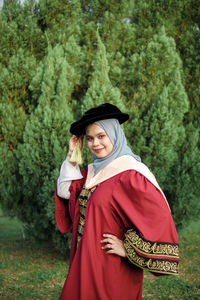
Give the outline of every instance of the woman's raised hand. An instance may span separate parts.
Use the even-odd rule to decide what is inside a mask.
[[[78,140],[79,143],[80,150],[81,148],[82,150],[83,142],[83,136],[77,136],[73,135],[70,140],[69,143],[69,149],[68,153],[72,154],[73,151]]]
[[[110,234],[103,234],[103,240],[101,240],[101,243],[103,243],[106,245],[102,246],[103,247],[101,248],[106,250],[106,254],[114,254],[122,257],[126,257],[126,253],[124,248],[123,241],[119,239],[114,235]]]

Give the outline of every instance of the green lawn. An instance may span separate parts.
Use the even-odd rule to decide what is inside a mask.
[[[200,220],[193,222],[183,230],[179,232],[180,248],[180,255],[179,276],[163,276],[158,278],[146,272],[145,273],[143,289],[143,299],[146,300],[154,299],[165,300],[169,299],[180,300],[195,300],[200,299],[200,233]]]
[[[68,265],[68,260],[49,244],[23,240],[21,227],[21,223],[15,219],[0,216],[0,299],[24,300],[35,299],[53,299],[58,300],[67,273]],[[144,281],[143,296],[143,300],[155,299],[166,300],[168,299],[181,300],[191,299],[190,300],[200,299],[200,266],[197,265],[200,264],[200,221],[192,223],[179,234],[181,251],[180,256],[180,276],[167,276],[157,277],[145,271]]]
[[[21,228],[21,223],[16,220],[5,217],[0,217],[0,299],[8,299],[13,300],[17,299],[21,300],[36,299],[58,299],[68,270],[68,262],[66,258],[50,245],[46,243],[37,243],[30,241],[23,240]]]

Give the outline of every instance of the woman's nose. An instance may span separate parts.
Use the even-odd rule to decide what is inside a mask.
[[[94,138],[93,141],[93,146],[99,145],[99,141],[98,138]]]

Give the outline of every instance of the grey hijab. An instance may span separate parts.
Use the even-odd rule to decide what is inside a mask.
[[[124,155],[129,155],[133,156],[136,160],[141,161],[141,158],[137,155],[135,155],[127,144],[126,138],[124,132],[121,127],[118,120],[116,119],[107,119],[103,120],[97,121],[94,123],[99,126],[106,132],[109,137],[111,142],[114,146],[112,151],[109,155],[104,158],[97,158],[92,152],[91,154],[94,160],[93,166],[94,168],[94,175],[95,175],[102,169],[112,161],[117,158]]]

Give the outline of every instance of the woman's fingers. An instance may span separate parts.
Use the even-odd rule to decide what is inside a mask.
[[[84,135],[82,135],[78,137],[79,145],[80,149],[82,150],[83,145],[83,141]]]
[[[103,234],[104,239],[100,242],[104,244],[102,247],[103,250],[107,250],[106,253],[107,254],[115,254],[122,257],[126,257],[126,255],[125,250],[123,245],[123,241],[119,239],[115,236],[111,234]]]
[[[112,243],[114,240],[110,238],[106,238],[102,240],[101,243]]]
[[[103,234],[103,236],[106,240],[106,238],[112,240],[117,240],[117,237],[111,234]]]
[[[107,251],[104,253],[109,254],[114,254],[119,256],[121,255],[117,255],[119,254],[115,252],[117,251],[111,249]]]
[[[81,150],[83,146],[83,137],[85,136],[81,135],[83,136],[77,136],[73,135],[70,140],[69,143],[69,152],[73,152],[73,151],[75,147],[77,142],[79,142],[79,146]]]
[[[77,141],[77,138],[74,134],[70,139],[69,144],[69,152],[73,152],[75,145]]]
[[[102,249],[109,249],[113,248],[113,245],[108,243],[109,244],[107,244],[103,246],[102,245]]]
[[[117,237],[111,234],[103,234],[104,239],[100,241],[102,242],[100,243],[113,243],[113,242],[118,240]]]
[[[118,238],[114,235],[110,234],[103,234],[103,237],[114,238],[112,239],[116,239]]]

